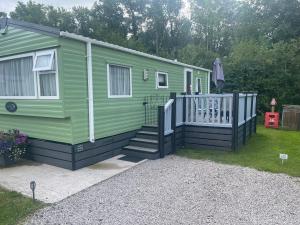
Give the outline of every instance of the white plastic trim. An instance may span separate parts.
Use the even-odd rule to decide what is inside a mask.
[[[87,58],[87,67],[88,85],[88,94],[89,118],[89,141],[93,143],[95,142],[94,125],[94,107],[93,88],[93,81],[92,62],[92,55],[91,42],[87,42],[86,44]]]
[[[156,89],[165,88],[165,89],[169,88],[168,75],[168,73],[164,72],[157,71],[156,74]],[[167,85],[165,86],[160,86],[159,83],[159,74],[163,74],[166,75],[166,81]]]

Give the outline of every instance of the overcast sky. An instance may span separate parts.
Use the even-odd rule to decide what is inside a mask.
[[[85,6],[90,8],[96,0],[34,0],[34,2],[43,4],[48,5],[52,5],[58,7],[63,7],[67,9],[71,9],[74,6]],[[25,2],[25,3],[29,0],[0,0],[0,11],[5,12],[9,12],[14,10],[16,5],[18,1]]]
[[[96,0],[34,0],[34,2],[43,4],[47,5],[51,5],[57,7],[63,7],[67,9],[71,9],[74,6],[84,6],[90,8],[91,8],[93,4]],[[8,13],[14,10],[16,6],[18,1],[25,2],[25,3],[29,0],[0,0],[0,12],[6,12]],[[184,8],[182,12],[184,16],[189,16],[189,8],[187,4],[186,0],[184,0]]]

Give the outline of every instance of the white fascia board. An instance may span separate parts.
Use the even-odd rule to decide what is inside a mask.
[[[130,49],[116,45],[94,39],[93,39],[72,33],[61,31],[60,34],[60,36],[85,42],[90,42],[93,44],[98,45],[109,48],[125,52],[132,54],[141,56],[164,62],[166,62],[172,64],[200,70],[204,71],[211,72],[211,70],[200,67],[195,66],[186,64],[184,63],[168,59],[153,55]]]

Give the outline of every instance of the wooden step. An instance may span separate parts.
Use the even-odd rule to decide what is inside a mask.
[[[123,148],[125,149],[137,151],[152,153],[155,153],[159,151],[157,149],[149,148],[134,146],[129,145]]]
[[[124,147],[121,153],[126,155],[140,158],[144,158],[154,160],[160,158],[160,155],[158,150],[153,148],[149,148],[136,146],[129,145],[125,147]]]
[[[158,126],[156,125],[145,125],[143,126],[142,127],[142,131],[157,132],[158,132]]]
[[[153,139],[137,138],[132,138],[129,143],[129,145],[141,147],[150,148],[158,149],[158,141]]]
[[[141,138],[132,138],[131,141],[141,142],[154,144],[158,144],[158,141],[156,140]]]
[[[136,134],[136,138],[146,139],[157,140],[158,140],[158,132],[144,131],[140,131]]]
[[[145,131],[141,130],[143,131],[139,131],[138,134],[152,135],[158,135],[158,132]]]

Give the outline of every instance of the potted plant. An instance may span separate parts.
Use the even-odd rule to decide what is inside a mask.
[[[28,144],[27,143],[28,138],[27,135],[20,133],[19,130],[11,130],[7,132],[0,132],[0,166],[5,166],[10,165],[16,162],[22,158],[25,154],[27,149]]]

